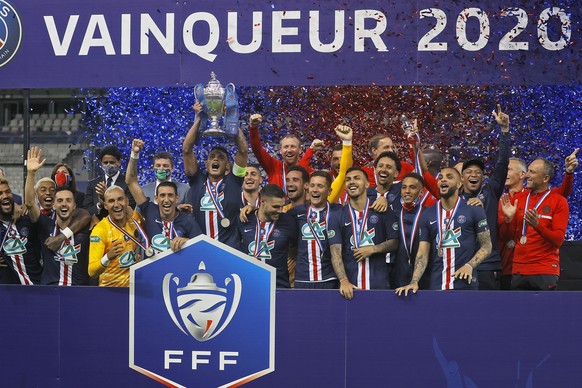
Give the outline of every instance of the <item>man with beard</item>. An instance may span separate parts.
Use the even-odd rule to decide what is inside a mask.
[[[238,238],[240,251],[256,258],[276,268],[278,288],[290,288],[287,260],[289,255],[294,256],[295,249],[294,245],[297,238],[296,224],[294,218],[282,211],[285,201],[285,194],[279,186],[274,184],[268,184],[260,191],[260,208],[248,216],[247,222],[237,221]]]
[[[263,176],[260,169],[259,165],[255,164],[249,164],[247,168],[243,184],[241,195],[241,209],[249,205],[253,206],[254,208],[258,208],[260,202],[259,194],[259,190],[262,184],[263,180]]]
[[[104,193],[106,189],[114,185],[121,187],[124,191],[127,198],[129,206],[135,207],[135,202],[125,183],[125,176],[120,171],[122,156],[119,150],[116,146],[110,145],[103,148],[99,155],[99,162],[104,175],[96,178],[88,182],[83,208],[87,209],[91,215],[95,216],[100,220],[107,216],[107,212],[104,205]]]
[[[93,229],[90,239],[89,268],[89,275],[94,278],[99,276],[99,286],[122,287],[129,287],[129,267],[142,259],[142,253],[147,247],[148,238],[144,230],[134,217],[139,216],[135,210],[132,217],[128,215],[129,201],[121,187],[113,185],[104,192],[104,208],[108,212],[108,216],[102,219]]]
[[[395,212],[400,210],[401,206],[400,201],[400,182],[394,183],[402,167],[401,163],[397,155],[392,152],[388,151],[380,154],[374,163],[374,171],[376,175],[376,186],[372,187],[367,190],[367,196],[374,204],[373,208],[380,212],[385,211],[387,206]],[[386,201],[382,200],[382,207],[379,200],[377,205],[376,200],[384,197]]]
[[[262,146],[258,127],[264,118],[259,114],[253,114],[250,119],[249,130],[251,148],[260,165],[263,167],[267,175],[269,183],[276,184],[286,191],[286,175],[289,168],[290,167],[298,164],[306,169],[309,173],[312,171],[309,166],[310,159],[315,151],[323,148],[323,142],[320,140],[314,140],[311,146],[305,153],[303,157],[299,161],[299,157],[301,150],[301,143],[298,137],[292,135],[288,135],[282,138],[280,142],[280,151],[283,161],[278,160],[270,155]]]
[[[505,218],[505,222],[502,226],[501,234],[507,234],[503,229],[507,228],[515,237],[512,270],[511,289],[522,290],[556,290],[560,272],[559,257],[559,249],[563,242],[568,222],[569,210],[567,201],[564,197],[549,189],[549,183],[554,175],[554,165],[545,158],[538,158],[531,163],[525,176],[526,180],[526,190],[515,195],[514,205],[509,201],[509,196],[505,195],[502,200],[502,208]]]
[[[153,169],[156,179],[155,181],[147,184],[141,188],[145,196],[156,203],[155,199],[157,186],[163,182],[173,182],[178,189],[178,195],[181,201],[185,200],[189,187],[187,184],[182,183],[171,177],[171,176],[174,171],[174,158],[172,154],[168,152],[157,152],[153,158]]]
[[[508,174],[505,182],[505,186],[507,190],[507,199],[502,198],[499,202],[498,215],[498,226],[503,227],[505,223],[505,218],[502,207],[504,200],[509,202],[515,205],[516,197],[527,190],[523,185],[527,170],[527,166],[524,160],[519,158],[510,158],[508,168]],[[498,240],[498,247],[501,255],[502,269],[500,279],[500,285],[502,290],[509,290],[511,285],[513,255],[514,253],[515,243],[519,238],[512,234],[508,236],[499,233]],[[578,166],[578,160],[576,156],[579,150],[577,147],[572,154],[565,159],[566,171],[560,186],[550,189],[554,192],[567,198],[571,194],[573,185],[574,172]]]
[[[420,239],[413,275],[409,285],[396,289],[397,295],[407,295],[409,291],[416,293],[422,276],[430,260],[430,290],[436,290],[467,289],[478,290],[478,281],[473,271],[491,252],[491,240],[485,213],[481,207],[468,205],[466,200],[459,195],[459,191],[462,186],[461,177],[457,170],[453,168],[445,168],[439,173],[438,182],[440,198],[436,205],[426,210],[422,216],[419,235]]]
[[[466,200],[469,205],[483,206],[486,214],[492,241],[497,241],[497,223],[499,199],[503,193],[509,161],[510,151],[509,116],[501,111],[500,105],[497,105],[497,111],[492,112],[496,122],[501,128],[499,140],[500,145],[494,169],[487,183],[484,183],[484,163],[478,159],[469,160],[463,163],[461,170],[463,189],[460,195]],[[477,273],[480,290],[494,290],[499,288],[498,274],[501,269],[501,258],[496,244],[494,243],[490,256],[485,259],[477,269]],[[426,171],[423,176],[428,188],[435,197],[439,198],[439,193],[434,191],[434,178]]]
[[[419,235],[418,230],[422,215],[426,208],[424,201],[423,191],[424,181],[420,175],[416,173],[409,173],[404,176],[401,182],[401,188],[402,208],[396,214],[399,224],[400,237],[398,250],[395,256],[394,267],[392,272],[392,276],[394,287],[402,287],[410,283],[415,264],[415,258],[417,254],[419,245]],[[427,289],[429,285],[429,270],[424,273],[419,282],[419,289]]]
[[[35,174],[45,163],[41,158],[42,150],[37,147],[33,147],[28,151],[27,168],[27,176],[25,186],[25,200],[31,220],[39,226],[40,240],[45,242],[41,247],[43,262],[43,269],[41,279],[41,284],[67,286],[89,284],[88,269],[89,239],[89,224],[92,218],[85,209],[77,209],[74,194],[67,186],[58,188],[52,201],[53,215],[48,215],[39,207],[34,199],[35,195],[34,186]],[[49,248],[46,243],[49,238],[61,242],[55,249]]]
[[[346,176],[346,190],[350,198],[347,204],[332,215],[329,229],[335,232],[335,236],[329,236],[333,268],[340,283],[340,294],[348,300],[353,298],[353,289],[390,289],[389,278],[389,266],[386,261],[386,253],[398,249],[398,226],[394,213],[390,210],[385,213],[381,214],[371,209],[370,202],[366,195],[366,190],[369,186],[367,174],[359,167],[355,166],[348,169]]]
[[[294,165],[289,168],[286,177],[286,192],[289,203],[284,207],[283,211],[286,212],[292,208],[299,205],[305,204],[307,195],[307,188],[309,181],[309,174],[306,169],[298,165]]]
[[[2,259],[3,263],[0,267],[0,282],[3,284],[21,284],[25,285],[40,284],[42,269],[40,261],[40,243],[38,239],[38,232],[35,225],[28,216],[21,216],[15,222],[14,217],[14,199],[8,182],[5,178],[0,178],[0,247],[2,254]]]
[[[295,274],[295,288],[324,289],[338,289],[338,282],[332,264],[328,238],[335,236],[335,231],[329,228],[331,212],[342,207],[338,204],[330,204],[327,199],[331,192],[332,179],[328,172],[322,171],[316,171],[311,174],[308,187],[310,203],[295,206],[288,213],[296,220],[298,233],[297,244],[297,252]]]
[[[145,230],[151,244],[146,251],[146,255],[149,256],[169,250],[176,251],[182,248],[183,244],[190,239],[202,233],[195,220],[187,214],[178,212],[177,207],[180,200],[176,184],[168,180],[162,182],[156,186],[155,202],[145,196],[137,180],[137,163],[140,153],[144,146],[144,141],[135,138],[132,143],[132,150],[126,177],[126,183],[145,221]]]
[[[387,134],[376,134],[368,141],[368,151],[374,163],[382,153],[387,152],[397,153],[392,140]],[[398,174],[394,179],[398,181],[401,180],[403,176],[410,172],[414,171],[414,166],[408,163],[403,162]],[[369,185],[372,186],[376,185],[377,174],[375,172],[375,167],[364,166],[361,168],[365,171],[369,178]]]
[[[194,106],[197,116],[194,123],[185,137],[182,149],[185,171],[188,177],[190,186],[186,202],[192,205],[194,218],[203,232],[210,237],[231,246],[236,245],[236,229],[235,222],[240,213],[241,189],[246,170],[248,155],[248,147],[244,135],[240,129],[238,135],[235,139],[237,150],[234,160],[234,164],[231,169],[227,151],[222,147],[216,146],[211,149],[205,162],[206,174],[199,170],[195,154],[193,149],[200,125],[200,118],[198,114],[202,109],[201,104],[197,102]]]

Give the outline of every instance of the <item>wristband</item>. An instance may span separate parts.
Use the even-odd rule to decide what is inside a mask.
[[[233,165],[232,172],[234,176],[240,177],[244,177],[246,173],[246,167],[244,167],[238,166],[235,162]]]
[[[342,145],[347,146],[351,146],[352,144],[352,140],[343,140],[342,143]]]
[[[473,270],[474,270],[473,266],[468,263],[464,264],[468,266],[472,269]]]
[[[65,235],[66,238],[69,239],[74,235],[73,231],[68,227],[67,227],[60,232],[64,235]]]
[[[101,259],[100,261],[102,266],[105,267],[107,267],[109,265],[110,261],[107,256],[107,254],[105,254]]]
[[[139,153],[137,153],[133,151],[132,151],[130,155],[131,158],[134,159],[138,160],[139,158]]]

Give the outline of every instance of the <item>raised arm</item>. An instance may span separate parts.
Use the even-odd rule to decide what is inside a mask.
[[[340,167],[338,175],[332,183],[330,195],[328,197],[328,202],[334,203],[338,200],[343,190],[344,186],[346,171],[353,165],[352,145],[353,131],[349,126],[339,125],[335,128],[335,132],[342,141],[342,150],[340,162]]]
[[[552,191],[561,195],[566,198],[571,194],[573,188],[574,172],[578,166],[578,162],[577,155],[579,148],[577,148],[566,158],[565,163],[566,165],[565,174],[561,185],[557,187],[552,189]]]
[[[137,175],[138,175],[137,168],[139,158],[139,154],[144,146],[144,142],[139,139],[133,139],[131,155],[129,161],[125,180],[128,187],[138,206],[144,204],[148,199],[144,194],[142,189],[139,185]]]
[[[40,209],[36,202],[36,194],[34,188],[36,172],[46,163],[46,159],[40,160],[43,150],[34,145],[28,152],[27,159],[27,176],[25,184],[25,196],[24,201],[30,217],[33,222],[37,221],[40,215]]]
[[[499,103],[497,106],[497,110],[492,113],[497,123],[501,127],[500,142],[500,146],[493,172],[490,178],[489,184],[495,194],[497,199],[499,199],[503,193],[508,170],[508,167],[510,152],[509,117],[506,113],[502,112]]]
[[[312,141],[312,142],[309,148],[305,152],[304,154],[298,162],[298,166],[299,165],[305,168],[309,171],[311,167],[310,166],[311,160],[315,153],[320,151],[324,149],[325,145],[323,141],[324,140],[316,139]]]
[[[235,143],[237,147],[237,151],[234,160],[236,165],[242,168],[246,168],[248,161],[248,145],[245,137],[241,129],[239,128],[237,137],[235,139]],[[234,175],[241,176],[236,174],[236,170]],[[244,172],[242,176],[244,177]]]
[[[262,166],[268,176],[270,176],[273,172],[276,167],[276,161],[263,147],[261,141],[258,127],[263,120],[263,117],[259,114],[252,114],[250,118],[249,129],[249,134],[250,146],[252,151],[260,165]]]
[[[195,175],[198,170],[198,165],[195,154],[193,148],[197,137],[200,124],[201,120],[199,115],[203,108],[201,104],[197,101],[194,105],[193,108],[196,113],[196,117],[194,122],[192,126],[184,139],[184,142],[182,146],[182,153],[184,164],[184,168],[186,175],[191,176]]]

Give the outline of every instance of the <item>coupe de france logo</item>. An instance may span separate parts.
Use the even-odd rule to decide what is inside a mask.
[[[213,276],[203,270],[207,269],[202,261],[199,267],[200,272],[193,275],[189,283],[183,287],[179,287],[179,278],[170,273],[164,277],[163,286],[163,294],[166,307],[173,321],[182,332],[190,335],[199,341],[206,341],[211,339],[222,332],[233,318],[239,304],[241,295],[241,279],[236,273],[225,279],[225,288],[219,288],[214,282]]]
[[[199,236],[187,242],[183,248],[177,252],[167,251],[131,266],[129,364],[131,368],[165,385],[175,387],[228,387],[240,385],[274,371],[275,289],[276,272],[274,268],[258,260],[205,236]]]
[[[12,59],[19,49],[22,37],[22,26],[20,18],[13,6],[7,0],[0,0],[0,67],[4,66]]]

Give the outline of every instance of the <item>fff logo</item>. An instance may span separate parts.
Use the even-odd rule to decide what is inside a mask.
[[[228,325],[234,317],[241,298],[242,284],[240,277],[236,274],[232,274],[224,280],[224,287],[219,287],[215,282],[211,274],[207,272],[203,260],[198,267],[199,272],[193,275],[188,283],[181,287],[179,278],[171,273],[165,275],[162,286],[164,302],[168,313],[177,328],[185,334],[201,342],[207,341],[219,335]],[[169,369],[172,363],[181,364],[184,353],[182,350],[164,350],[164,368]],[[191,358],[192,369],[196,371],[198,364],[209,364],[210,362],[211,351],[192,351]],[[238,352],[220,351],[219,356],[219,369],[223,371],[226,364],[237,364],[233,358],[238,356]]]

